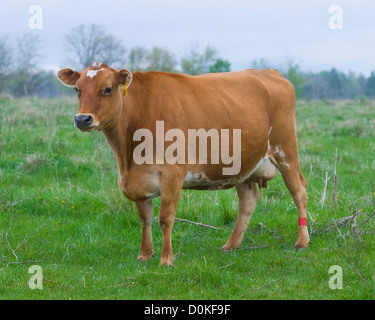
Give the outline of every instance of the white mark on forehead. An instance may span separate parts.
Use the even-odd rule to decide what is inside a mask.
[[[86,75],[92,79],[92,78],[96,76],[98,72],[104,70],[104,68],[97,70],[88,70]]]

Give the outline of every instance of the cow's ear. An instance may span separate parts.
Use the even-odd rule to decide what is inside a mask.
[[[63,68],[65,69],[61,69],[57,74],[57,76],[61,82],[65,85],[70,87],[74,86],[77,81],[80,77],[80,73],[69,68]]]
[[[125,84],[126,83],[127,83],[127,87],[130,87],[130,85],[132,81],[133,77],[132,73],[129,70],[125,69],[121,69],[117,74],[117,79],[120,85],[124,86]]]

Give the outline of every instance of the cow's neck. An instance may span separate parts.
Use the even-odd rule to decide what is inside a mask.
[[[140,123],[144,123],[145,117],[145,107],[148,103],[146,95],[143,93],[147,91],[144,86],[142,78],[142,73],[138,73],[137,71],[133,73],[133,80],[131,86],[131,90],[128,90],[127,96],[122,99],[122,106],[117,125],[109,129],[104,132],[106,138],[113,150],[115,154],[120,174],[125,178],[127,173],[133,162],[133,149],[134,145],[133,138],[134,132],[137,130]]]
[[[127,120],[125,105],[123,104],[121,113],[119,116],[119,121],[117,125],[111,128],[104,131],[105,136],[113,151],[116,157],[117,162],[119,170],[121,174],[125,174],[127,170],[129,162],[128,159],[130,152],[128,151],[129,145],[128,141],[129,135],[127,132],[128,125],[127,124]]]

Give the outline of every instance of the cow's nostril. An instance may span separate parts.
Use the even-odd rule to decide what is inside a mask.
[[[90,125],[92,123],[93,119],[91,115],[89,115],[85,121],[86,126],[87,125]]]
[[[90,115],[78,115],[76,116],[75,117],[75,123],[77,126],[81,126],[83,125],[87,126],[91,125],[93,121],[93,117]]]

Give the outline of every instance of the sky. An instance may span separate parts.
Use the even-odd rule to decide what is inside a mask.
[[[7,36],[13,43],[25,33],[36,33],[40,35],[42,58],[39,63],[43,68],[57,70],[62,67],[71,67],[67,64],[69,53],[64,46],[64,38],[72,28],[82,24],[96,24],[105,26],[107,32],[122,40],[124,46],[129,50],[137,45],[149,48],[157,46],[169,49],[178,59],[188,55],[193,47],[197,47],[202,53],[207,45],[216,48],[220,57],[231,62],[231,70],[239,70],[251,67],[254,60],[263,58],[276,67],[285,64],[286,59],[291,59],[298,63],[303,71],[314,72],[335,68],[343,72],[351,71],[368,76],[375,67],[375,1],[371,0],[344,1],[338,0],[263,0],[259,1],[245,0],[124,0],[89,1],[85,0],[11,0],[0,5],[0,37]],[[28,12],[32,5],[38,5],[42,10],[42,29],[31,29],[29,23],[34,14]],[[334,5],[341,7],[341,14],[337,10],[330,13],[329,8]],[[341,25],[336,18],[342,19]]]

